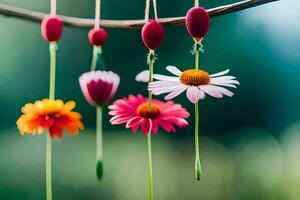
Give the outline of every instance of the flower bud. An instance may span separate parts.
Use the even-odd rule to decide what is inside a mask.
[[[210,18],[207,12],[204,8],[200,7],[193,7],[187,12],[186,17],[186,21],[185,21],[188,32],[196,41],[199,41],[205,36],[209,29],[210,22]]]
[[[106,29],[98,28],[94,28],[90,30],[88,34],[89,41],[92,45],[97,46],[101,46],[106,42],[107,38],[107,34],[105,30]]]
[[[160,44],[164,36],[164,29],[162,25],[158,22],[155,20],[152,21],[147,23],[143,26],[142,31],[142,39],[146,47],[150,49],[151,50],[155,50]]]
[[[46,16],[43,20],[41,26],[41,30],[43,38],[47,41],[50,42],[58,41],[60,38],[62,33],[63,25],[62,21],[59,17],[53,16]]]

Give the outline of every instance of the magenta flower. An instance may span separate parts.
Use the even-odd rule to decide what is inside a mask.
[[[131,95],[127,98],[116,100],[113,105],[108,106],[111,111],[108,114],[113,116],[110,121],[112,125],[118,124],[122,124],[126,123],[126,128],[131,128],[134,134],[136,133],[140,126],[142,131],[146,136],[152,132],[156,134],[158,131],[159,127],[163,128],[166,132],[176,132],[174,125],[180,127],[184,127],[188,125],[188,122],[184,119],[189,117],[189,112],[179,104],[174,104],[174,101],[163,102],[152,98],[151,109],[150,111],[149,108],[148,98],[141,96],[143,95],[138,94],[137,96]]]
[[[95,71],[87,72],[83,74],[79,77],[79,81],[81,89],[87,101],[93,106],[101,106],[109,103],[109,102],[114,96],[118,87],[120,81],[120,77],[116,74],[114,72],[108,71],[103,71],[97,70],[99,71]]]

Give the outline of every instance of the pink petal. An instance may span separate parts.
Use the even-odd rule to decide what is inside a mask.
[[[135,125],[139,124],[139,123],[141,119],[141,117],[137,116],[138,117],[134,117],[127,121],[126,126],[124,127],[129,128],[131,128],[133,126],[137,126]]]
[[[154,134],[157,134],[158,132],[158,125],[156,121],[154,120],[152,120],[152,130]]]
[[[147,118],[143,119],[144,120],[141,124],[141,128],[144,135],[147,136],[149,135],[147,134],[151,134],[152,124],[152,123],[151,119],[145,119]]]

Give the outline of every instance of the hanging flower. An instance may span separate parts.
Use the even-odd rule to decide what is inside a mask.
[[[210,23],[210,18],[208,13],[204,8],[200,7],[197,6],[190,9],[187,13],[185,19],[186,17],[186,21],[185,22],[187,30],[191,37],[192,37],[197,41],[195,42],[200,42],[202,38],[206,35],[209,29]]]
[[[84,129],[83,125],[81,122],[81,115],[78,113],[71,110],[76,106],[76,103],[72,101],[67,102],[66,104],[61,100],[56,100],[44,99],[35,102],[34,104],[30,103],[27,104],[21,109],[23,114],[16,122],[21,135],[30,134],[34,135],[37,131],[40,134],[44,132],[45,129],[48,129],[51,137],[55,137],[62,138],[63,134],[63,130],[65,129],[73,135],[78,135],[78,129]]]
[[[142,38],[142,39],[146,47],[150,50],[154,50],[158,48],[164,37],[164,28],[158,21],[154,20],[147,22],[143,27],[141,32]]]
[[[94,28],[90,30],[88,34],[88,38],[90,43],[95,46],[101,46],[106,42],[108,37],[106,32],[105,29],[101,28]]]
[[[45,40],[49,42],[54,42],[59,40],[62,34],[63,29],[63,25],[62,21],[59,17],[53,16],[45,16],[43,20],[41,25],[41,29],[42,35]]]
[[[138,94],[137,96],[131,95],[127,98],[120,99],[115,101],[114,104],[109,106],[110,111],[109,114],[113,116],[110,121],[112,125],[118,124],[122,124],[126,123],[126,128],[131,128],[134,134],[141,127],[142,132],[147,136],[151,131],[156,134],[159,127],[163,128],[166,132],[176,132],[174,125],[180,127],[184,127],[188,125],[188,122],[184,119],[189,117],[189,112],[179,104],[174,104],[172,101],[164,102],[154,99],[152,100],[151,107],[151,111],[149,108],[148,98],[141,96],[143,95]]]
[[[97,106],[97,105],[101,106],[109,103],[109,102],[114,96],[118,87],[120,81],[120,77],[118,75],[111,71],[103,71],[97,70],[99,71],[93,71],[87,72],[83,74],[79,77],[79,81],[81,89],[87,101],[93,106]]]
[[[236,85],[239,85],[239,83],[234,76],[223,76],[228,73],[229,69],[223,71],[218,73],[212,74],[208,74],[205,70],[191,69],[181,72],[177,67],[173,66],[167,66],[166,69],[173,74],[177,76],[176,77],[154,74],[153,77],[158,80],[151,83],[149,83],[148,89],[153,92],[154,95],[158,95],[168,93],[164,100],[169,100],[179,95],[186,90],[186,95],[189,100],[193,103],[197,103],[200,99],[204,99],[206,94],[216,98],[221,98],[225,95],[230,97],[234,94],[223,86],[228,87],[236,88]]]

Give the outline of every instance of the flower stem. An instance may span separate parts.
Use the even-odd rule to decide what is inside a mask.
[[[98,106],[96,108],[96,145],[96,163],[97,161],[96,168],[96,173],[98,180],[102,180],[101,179],[103,175],[103,151],[102,134],[102,107]]]
[[[103,62],[101,57],[102,53],[102,49],[101,46],[93,46],[93,54],[91,66],[91,70],[90,68],[91,71],[95,71],[97,67],[98,58],[100,58],[101,64],[101,68],[104,69],[104,67]]]
[[[198,136],[199,130],[199,107],[198,103],[199,102],[195,103],[195,157],[195,176],[198,181],[200,180],[202,173],[200,160],[199,151],[199,140]]]
[[[195,49],[195,69],[199,70],[197,69],[199,69],[199,50],[200,46],[199,48],[200,44],[197,42],[195,42],[194,49],[195,47],[194,51]]]
[[[47,134],[46,149],[46,194],[47,200],[52,200],[52,172],[51,174],[52,168],[52,162],[51,164],[52,156],[52,140],[50,134]]]
[[[153,183],[152,164],[152,157],[151,138],[151,128],[150,130],[147,137],[148,139],[148,200],[153,200]],[[147,60],[149,68],[149,81],[147,82],[151,83],[153,80],[153,73],[154,57],[155,55],[154,50],[149,50],[148,58]],[[149,91],[148,96],[148,110],[151,111],[152,109],[152,93],[153,92]]]
[[[151,140],[151,131],[149,131],[148,135],[147,139],[148,137],[148,200],[153,200],[153,182],[152,165],[152,157]]]
[[[149,81],[147,82],[151,83],[153,80],[153,72],[154,58],[154,54],[155,56],[154,50],[149,50],[148,60],[149,72]],[[148,110],[150,110],[151,112],[152,106],[152,93],[150,90],[148,93]]]
[[[47,134],[46,145],[46,199],[48,200],[52,200],[52,139],[49,132],[49,134]],[[54,100],[55,98],[55,81],[56,61],[56,52],[57,46],[56,42],[50,42],[49,46],[50,58],[50,75],[49,94],[49,99]]]
[[[49,95],[49,99],[54,100],[55,96],[55,81],[56,65],[56,52],[57,46],[56,42],[50,42],[49,46],[50,56],[50,82]]]

